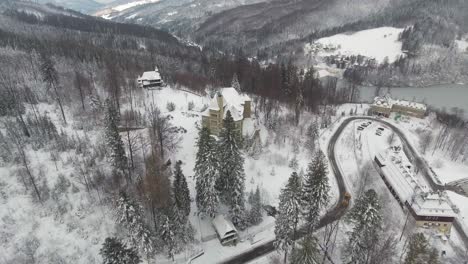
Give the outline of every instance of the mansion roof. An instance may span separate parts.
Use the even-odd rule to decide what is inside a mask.
[[[239,94],[237,90],[231,87],[221,88],[217,94],[212,98],[209,106],[207,110],[203,114],[203,116],[210,116],[210,110],[215,111],[220,111],[220,106],[218,102],[218,97],[221,96],[222,98],[222,105],[224,114],[223,119],[225,118],[227,111],[230,111],[233,118],[236,121],[242,120],[244,111],[244,105],[246,101],[251,101],[250,97],[244,94]]]

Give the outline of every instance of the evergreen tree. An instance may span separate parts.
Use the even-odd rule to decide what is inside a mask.
[[[295,124],[296,126],[299,124],[301,112],[304,105],[304,100],[303,91],[298,85],[296,90],[295,107]]]
[[[404,264],[438,264],[439,262],[438,257],[438,253],[436,249],[431,249],[427,240],[425,236],[421,233],[417,233],[412,235],[409,242],[409,247],[408,252],[405,258]]]
[[[173,185],[174,201],[179,211],[182,211],[183,221],[185,224],[190,213],[190,195],[186,179],[182,171],[181,167],[182,161],[178,160],[175,165],[174,180]]]
[[[132,248],[127,248],[125,244],[124,244],[114,237],[108,237],[103,244],[102,248],[100,250],[100,254],[103,259],[103,264],[137,264],[141,262],[140,258],[138,255],[136,250]]]
[[[196,157],[195,169],[194,167],[196,182],[196,201],[199,212],[204,213],[212,217],[214,217],[216,213],[218,202],[218,194],[215,188],[216,179],[218,178],[216,151],[216,143],[213,137],[211,136],[208,128],[204,127],[200,131],[197,143],[198,149]]]
[[[238,73],[234,73],[231,83],[231,85],[236,91],[240,93],[241,91],[241,89],[237,74]]]
[[[304,184],[302,190],[302,200],[301,204],[302,208],[302,212],[305,218],[309,231],[313,230],[319,222],[319,216],[321,211],[328,205],[330,198],[329,196],[330,186],[328,182],[328,170],[326,160],[324,155],[320,150],[315,156],[312,162],[308,166],[307,172],[305,176]]]
[[[115,211],[117,222],[123,226],[129,231],[130,238],[131,244],[139,249],[148,257],[154,253],[154,245],[152,237],[151,232],[148,227],[145,223],[144,220],[142,207],[135,201],[130,198],[124,191],[121,191],[118,198],[116,202]]]
[[[293,244],[296,230],[299,220],[301,196],[300,198],[301,188],[301,182],[299,177],[296,172],[293,172],[290,177],[287,184],[281,191],[279,198],[278,214],[276,218],[275,229],[275,234],[276,240],[273,244],[277,250],[281,250],[285,252],[285,261],[286,261],[288,252]]]
[[[107,144],[111,150],[112,166],[113,164],[114,168],[122,170],[124,174],[127,167],[127,158],[125,154],[124,144],[119,133],[118,127],[119,121],[119,115],[116,109],[109,99],[106,100],[106,104],[105,127],[106,125],[105,135]]]
[[[261,201],[260,190],[258,186],[255,192],[250,194],[249,201],[251,208],[249,214],[249,220],[250,224],[255,225],[259,224],[262,220],[262,206]]]
[[[372,263],[372,254],[378,244],[379,238],[379,232],[382,227],[381,205],[376,192],[372,189],[365,192],[362,196],[358,198],[354,206],[350,211],[346,218],[347,221],[350,222],[353,228],[351,232],[349,232],[349,241],[345,250],[345,263],[364,263],[362,264]]]
[[[428,256],[427,264],[437,264],[441,263],[439,261],[439,253],[437,249],[433,248],[429,253]]]
[[[298,248],[294,250],[291,256],[290,261],[291,264],[316,264],[320,263],[319,258],[320,260],[320,252],[318,248],[318,244],[317,240],[318,239],[313,236],[309,235],[304,238],[302,242],[298,243],[300,244]]]
[[[255,133],[252,139],[250,139],[248,151],[248,155],[254,159],[257,160],[262,152],[263,152],[263,147],[260,136],[256,133]]]
[[[67,124],[67,123],[62,103],[62,100],[60,95],[58,91],[59,80],[58,77],[58,73],[55,67],[55,65],[51,58],[45,54],[41,54],[41,62],[40,69],[43,79],[43,81],[49,85],[49,88],[52,88],[54,91],[55,99],[59,105],[64,123]]]
[[[223,122],[223,128],[220,134],[220,141],[218,147],[219,167],[219,177],[216,183],[217,190],[230,209],[230,213],[233,224],[240,228],[243,228],[245,224],[245,200],[244,195],[245,183],[244,160],[238,146],[237,139],[239,136],[235,130],[235,124],[229,109],[226,113],[226,117]]]
[[[171,259],[174,260],[174,256],[177,252],[178,244],[177,245],[176,234],[176,230],[177,220],[173,218],[174,219],[170,219],[167,215],[163,216],[161,237],[164,244],[167,252],[167,256]],[[175,214],[172,216],[175,217]]]
[[[288,167],[292,168],[293,170],[297,170],[299,165],[298,162],[297,158],[298,157],[294,156],[293,157],[289,162]]]
[[[316,147],[316,142],[318,138],[319,134],[318,133],[318,127],[316,122],[315,121],[311,123],[307,130],[306,135],[306,139],[305,146],[306,148],[312,156],[314,154]]]

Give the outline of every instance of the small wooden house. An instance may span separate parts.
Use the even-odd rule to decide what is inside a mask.
[[[139,87],[144,88],[155,88],[162,87],[164,84],[159,71],[157,67],[156,67],[154,71],[152,71],[144,72],[137,80]]]
[[[215,229],[218,237],[220,241],[223,246],[228,245],[235,245],[238,241],[239,239],[237,231],[232,222],[226,219],[225,219],[223,215],[218,215],[213,219],[212,224]]]

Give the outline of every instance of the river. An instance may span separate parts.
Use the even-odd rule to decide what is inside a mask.
[[[434,108],[441,109],[445,108],[449,112],[454,106],[464,110],[466,118],[468,115],[468,85],[456,84],[445,84],[443,85],[437,85],[425,87],[402,87],[386,89],[388,88],[382,88],[380,95],[386,94],[388,90],[393,98],[412,100],[419,102],[423,102]],[[375,87],[362,86],[360,89],[360,98],[362,102],[371,102],[375,96]]]

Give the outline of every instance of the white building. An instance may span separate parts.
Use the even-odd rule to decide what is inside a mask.
[[[237,231],[232,222],[226,219],[225,219],[223,215],[218,215],[213,219],[212,223],[215,229],[219,239],[222,245],[233,245],[237,243],[239,238],[238,235]]]
[[[251,98],[244,94],[241,94],[235,89],[231,87],[221,88],[217,94],[212,98],[209,106],[202,114],[202,125],[210,129],[211,133],[218,136],[223,126],[223,121],[228,110],[231,114],[235,123],[235,128],[240,136],[244,135],[246,131],[244,128],[249,128],[249,126],[244,126],[245,121],[251,118]]]
[[[404,161],[398,153],[383,152],[376,155],[374,159],[380,170],[380,175],[390,191],[403,208],[407,208],[414,218],[418,227],[429,228],[435,228],[441,233],[445,235],[450,235],[451,227],[456,215],[451,206],[447,198],[441,193],[431,193],[429,188],[420,182],[415,176],[412,169],[412,165],[408,161]]]
[[[424,104],[405,100],[393,99],[388,95],[381,97],[375,97],[370,109],[371,114],[379,115],[389,117],[391,112],[393,112],[411,116],[422,118],[425,116],[428,107]]]
[[[139,87],[144,88],[151,88],[162,87],[164,84],[159,71],[157,67],[156,67],[154,71],[152,71],[144,72],[137,80]]]

